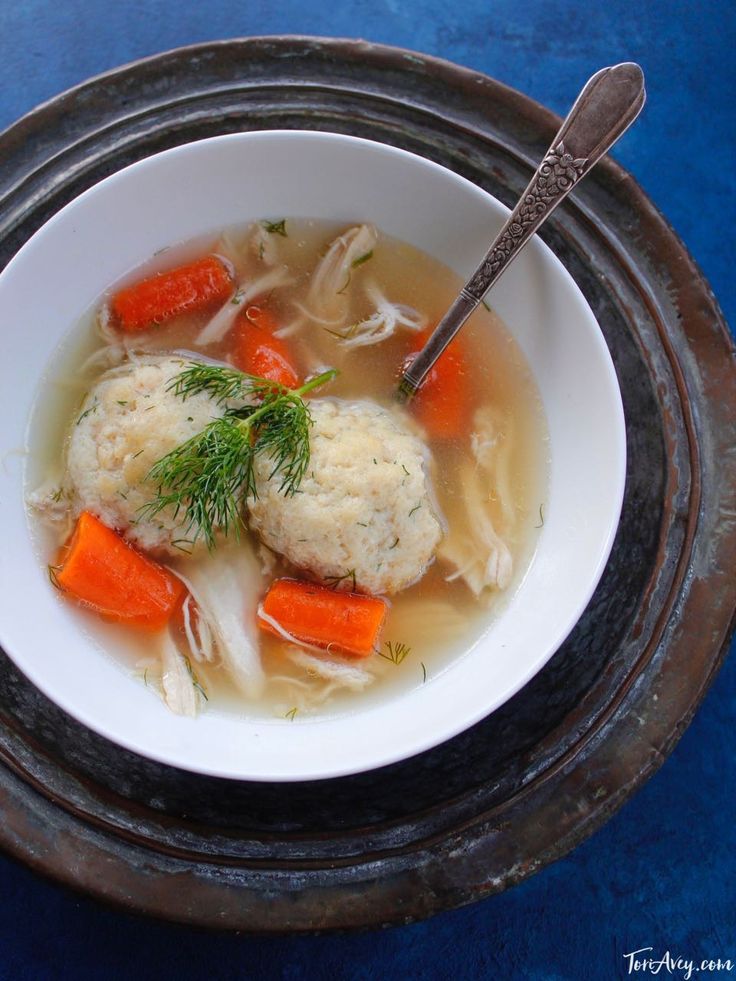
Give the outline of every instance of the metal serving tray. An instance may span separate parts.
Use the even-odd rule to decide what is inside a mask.
[[[0,653],[0,847],[51,878],[130,910],[204,926],[266,932],[308,931],[406,922],[501,891],[566,852],[594,831],[656,770],[686,727],[724,657],[736,605],[736,453],[736,366],[733,344],[707,284],[670,228],[628,174],[606,158],[546,225],[542,235],[574,276],[601,324],[618,372],[627,416],[629,467],[621,527],[601,584],[570,638],[539,675],[508,703],[469,731],[409,761],[353,777],[295,785],[240,783],[192,775],[136,757],[83,728],[48,701]],[[560,122],[535,102],[484,76],[416,53],[354,41],[265,37],[180,49],[103,75],[43,105],[0,135],[0,264],[4,264],[40,225],[80,191],[132,161],[177,144],[222,133],[269,128],[306,128],[350,133],[413,150],[465,176],[512,205]]]

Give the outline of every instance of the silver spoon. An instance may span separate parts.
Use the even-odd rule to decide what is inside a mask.
[[[580,180],[613,145],[637,117],[645,102],[644,75],[639,65],[628,62],[601,69],[590,78],[582,90],[515,208],[478,267],[465,285],[424,346],[403,373],[399,387],[399,397],[406,401],[413,396],[438,358],[499,277],[556,207]]]

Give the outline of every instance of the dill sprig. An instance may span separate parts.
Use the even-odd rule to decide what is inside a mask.
[[[376,653],[381,657],[392,662],[396,665],[400,665],[403,661],[411,652],[411,648],[402,642],[394,642],[388,641],[383,644],[388,649],[386,653],[376,648]]]
[[[85,410],[81,412],[75,424],[77,426],[89,415],[96,412],[98,405],[96,398],[91,405]]]
[[[282,219],[275,221],[263,220],[261,223],[266,232],[272,234],[277,234],[283,237],[288,237],[286,229],[286,219]]]
[[[372,249],[367,252],[357,257],[351,262],[347,275],[346,281],[339,291],[337,291],[337,295],[342,295],[347,289],[351,281],[351,270],[357,268],[369,260],[373,257],[373,251]]]
[[[367,252],[359,256],[351,262],[351,268],[356,268],[363,264],[369,260],[373,257],[373,251],[372,249]]]
[[[184,656],[184,661],[193,686],[202,696],[206,701],[210,701],[204,688],[198,679],[194,670],[188,657]]]
[[[281,387],[276,382],[245,374],[237,369],[211,363],[191,362],[168,383],[167,390],[184,399],[200,393],[206,393],[219,405],[233,401],[241,401],[258,397]]]
[[[219,405],[232,402],[246,402],[237,408],[228,408],[224,414],[155,463],[146,477],[157,485],[157,496],[141,508],[142,515],[150,519],[166,508],[173,508],[175,518],[183,514],[185,538],[195,541],[201,533],[211,549],[215,543],[215,533],[219,529],[226,535],[232,530],[237,534],[240,527],[242,505],[249,496],[256,497],[255,457],[265,453],[272,463],[269,479],[279,476],[279,491],[287,495],[295,493],[309,463],[309,430],[311,415],[301,396],[332,379],[337,372],[333,369],[322,373],[294,391],[266,379],[244,374],[236,369],[211,364],[191,363],[171,381],[169,389],[183,400],[204,391]]]
[[[328,327],[322,327],[322,330],[334,337],[338,338],[340,340],[345,340],[349,339],[353,336],[360,325],[361,321],[356,321],[347,327],[346,327],[344,331],[334,330]]]
[[[342,575],[328,576],[322,577],[325,584],[331,588],[336,590],[340,587],[342,583],[349,580],[352,584],[352,591],[356,593],[357,587],[355,569],[349,569]]]

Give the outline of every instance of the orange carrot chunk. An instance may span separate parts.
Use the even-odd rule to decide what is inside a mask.
[[[461,344],[461,339],[457,336],[445,350],[428,374],[421,387],[410,403],[412,413],[426,430],[429,436],[439,439],[452,439],[470,432],[472,413],[467,363]],[[422,348],[432,332],[431,328],[418,336],[415,348],[417,352]]]
[[[152,631],[164,628],[184,595],[185,589],[181,581],[162,566],[142,555],[88,511],[84,511],[79,517],[60,566],[53,570],[55,583],[62,591],[111,621],[121,622]]]
[[[232,332],[233,336],[232,358],[236,367],[247,373],[273,381],[288,388],[298,388],[299,379],[293,364],[289,347],[282,339],[272,336],[278,325],[271,312],[256,306],[250,306],[238,320]]]
[[[283,578],[273,582],[259,610],[258,623],[263,630],[280,636],[279,632],[262,614],[272,619],[284,630],[302,642],[365,658],[375,651],[387,611],[387,603],[382,599],[355,593],[340,592],[306,581]]]
[[[121,290],[111,299],[111,310],[118,326],[125,331],[143,330],[155,324],[159,324],[187,312],[202,310],[219,301],[224,301],[230,294],[233,287],[231,275],[219,258],[212,254],[196,261],[153,276]]]
[[[247,307],[243,315],[246,321],[265,332],[272,334],[278,329],[279,325],[275,317],[271,311],[264,307],[254,304]]]

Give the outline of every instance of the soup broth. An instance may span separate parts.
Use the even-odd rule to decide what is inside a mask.
[[[368,400],[393,414],[426,445],[430,499],[442,527],[442,538],[431,561],[416,580],[388,597],[388,614],[374,653],[362,659],[313,648],[250,626],[266,679],[257,698],[239,691],[216,649],[210,660],[189,649],[198,626],[196,609],[172,622],[171,633],[193,681],[199,710],[238,712],[250,717],[290,722],[350,711],[430,682],[479,640],[528,569],[543,519],[547,477],[547,431],[539,394],[524,357],[506,327],[490,309],[479,308],[452,346],[460,382],[453,391],[462,402],[468,425],[459,433],[434,435],[426,425],[421,400],[399,411],[394,400],[400,369],[449,306],[463,283],[449,268],[414,247],[379,233],[370,248],[351,259],[338,283],[319,297],[314,281],[334,242],[347,228],[318,220],[284,220],[237,227],[164,251],[116,284],[75,329],[45,380],[33,422],[32,459],[28,472],[31,511],[42,561],[53,566],[70,533],[78,507],[64,474],[70,436],[85,411],[95,411],[83,400],[104,372],[128,359],[170,354],[233,363],[233,336],[238,324],[267,311],[276,335],[300,381],[336,367],[338,375],[307,399]],[[204,311],[184,313],[126,336],[109,312],[109,299],[127,285],[208,254],[222,256],[232,274],[232,295]],[[165,695],[158,635],[103,621],[96,614],[80,606],[75,613],[104,652],[113,656],[156,696]],[[261,545],[252,531],[244,530],[237,546],[255,555],[257,579],[242,586],[263,596],[274,579],[312,575]],[[152,555],[187,581],[188,564],[195,560],[184,549],[179,557]],[[360,681],[324,676],[315,659],[360,671]],[[326,585],[352,592],[351,569],[346,568]]]

